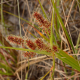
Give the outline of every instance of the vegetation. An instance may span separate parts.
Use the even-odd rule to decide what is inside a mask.
[[[30,11],[29,0],[26,0],[26,2],[28,8],[29,16],[30,16],[29,20],[24,19],[23,16],[21,16],[20,7],[20,2],[19,0],[13,1],[12,2],[16,3],[17,9],[17,14],[19,15],[15,15],[15,14],[10,12],[3,8],[5,7],[5,6],[10,8],[12,4],[8,1],[4,2],[9,4],[10,5],[4,4],[3,0],[1,0],[1,5],[0,9],[1,13],[1,22],[0,41],[0,76],[1,80],[9,79],[9,80],[13,79],[14,80],[18,79],[19,80],[54,80],[58,79],[71,80],[78,80],[80,79],[79,74],[80,76],[80,63],[79,59],[80,47],[80,31],[78,27],[75,26],[79,26],[80,28],[80,24],[78,25],[76,25],[76,15],[78,13],[80,12],[80,8],[79,4],[80,4],[79,0],[75,1],[76,0],[69,0],[71,1],[65,0],[42,0],[37,0],[35,1],[38,6],[37,5],[36,10],[35,9],[32,13],[32,15]],[[5,18],[5,14],[7,14],[16,18],[18,18],[19,30],[19,35],[6,34],[8,33],[8,29],[13,27],[14,24],[11,26],[7,23]],[[45,69],[45,71],[44,75],[37,75],[36,74],[37,78],[33,75],[33,70],[32,66],[35,65],[44,69]],[[72,33],[73,35],[74,31],[78,33],[75,34],[79,36],[75,37],[76,41],[72,37]],[[74,23],[71,29],[77,29],[72,32],[71,32],[70,28],[70,24],[71,24]],[[35,74],[40,71],[37,68],[37,71],[35,66],[35,68]],[[45,8],[44,4],[43,3],[48,6],[49,4],[49,8]],[[37,7],[40,8],[41,12],[37,10],[37,8]],[[23,8],[23,13],[22,15],[24,15],[24,10]],[[24,33],[24,35],[22,35],[22,30]],[[77,19],[78,22],[80,20],[78,19]],[[27,25],[27,28],[24,26]],[[73,13],[72,15],[72,11],[74,11]],[[14,29],[14,33],[16,33],[15,31]],[[40,62],[42,62],[41,64],[40,66]],[[65,11],[69,10],[68,11],[68,12]],[[55,75],[56,73],[57,77]],[[25,1],[23,1],[24,2],[25,4]],[[79,14],[78,17],[80,16]],[[46,3],[47,1],[47,5]],[[58,75],[57,73],[58,71]],[[32,72],[32,76],[31,74]]]

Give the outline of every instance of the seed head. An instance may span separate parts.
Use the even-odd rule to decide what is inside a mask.
[[[37,53],[31,52],[25,52],[24,55],[24,57],[34,57],[36,54]]]
[[[14,36],[8,36],[7,39],[11,42],[19,45],[23,44],[24,40],[21,38]]]
[[[26,40],[27,46],[33,50],[37,49],[36,48],[36,45],[30,40]]]
[[[42,49],[40,50],[44,49],[45,45],[43,41],[41,40],[43,39],[38,39],[40,38],[36,39],[36,41],[35,42],[39,49]]]
[[[52,23],[50,23],[46,20],[43,19],[45,18],[41,17],[43,16],[38,13],[36,11],[33,16],[36,18],[40,25],[46,28],[49,28],[51,24]]]
[[[57,46],[53,45],[53,48],[52,48],[54,52],[57,52],[58,50]]]
[[[48,52],[51,52],[51,49],[41,40],[43,39],[38,39],[40,38],[36,39],[36,41],[35,42],[38,47],[38,49],[44,50]]]

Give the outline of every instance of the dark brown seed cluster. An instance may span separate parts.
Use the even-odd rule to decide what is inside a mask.
[[[41,17],[43,16],[38,13],[36,12],[35,11],[34,16],[37,20],[41,26],[41,27],[44,26],[45,28],[49,28],[50,27],[51,23],[50,23],[46,20],[43,19],[45,18]]]
[[[44,49],[45,45],[41,39],[36,39],[36,41],[35,42],[39,49],[42,49],[40,50]]]
[[[34,57],[36,54],[37,53],[31,52],[25,52],[24,55],[24,57]]]
[[[8,36],[7,38],[10,42],[15,43],[19,45],[23,44],[24,40],[21,38],[14,36]]]
[[[37,49],[36,48],[36,45],[30,40],[26,40],[26,42],[27,46],[33,50]]]
[[[45,47],[45,50],[48,52],[52,52],[52,51],[49,47]]]
[[[53,49],[54,52],[57,52],[58,50],[57,46],[53,45],[52,49]]]
[[[38,47],[38,49],[45,50],[48,52],[51,52],[51,49],[47,46],[45,45],[47,44],[43,44],[45,43],[41,40],[43,39],[36,39],[36,41],[35,42]]]

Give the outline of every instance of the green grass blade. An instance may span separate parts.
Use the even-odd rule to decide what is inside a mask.
[[[35,52],[35,53],[47,55],[53,55],[49,52],[48,52],[41,50],[34,50],[30,49],[18,48],[10,47],[0,46],[0,48],[12,49],[25,51]]]
[[[80,40],[80,32],[77,40],[77,41],[75,53],[77,54],[78,50],[78,48]]]
[[[28,71],[26,74],[25,80],[29,79],[28,78]]]
[[[52,49],[53,44],[53,40],[56,45],[57,45],[57,42],[54,35],[53,34],[53,22],[54,22],[53,19],[55,15],[55,12],[54,14],[52,9],[52,15],[51,26],[51,30],[50,43]],[[54,24],[55,24],[56,23],[54,23]]]
[[[7,62],[2,54],[0,52],[0,58],[6,62],[6,64],[7,66]]]
[[[20,21],[21,23],[20,18],[20,13],[19,9],[20,11],[19,6],[19,0],[17,0],[18,11],[19,21],[19,26],[20,30],[19,34],[20,32],[20,37],[22,37],[21,30],[21,26]]]
[[[0,57],[4,62],[5,60],[5,65],[12,71],[9,65],[4,56],[0,53]]]
[[[51,0],[53,5],[53,9],[54,8],[58,18],[61,25],[66,36],[66,38],[67,38],[70,45],[74,53],[75,53],[75,50],[72,42],[66,29],[63,22],[57,9],[55,5],[53,0]]]
[[[57,26],[59,26],[58,22],[57,20],[58,20],[56,16],[56,14],[54,14],[54,26],[56,34],[57,40],[60,40],[59,32],[59,28]],[[57,23],[56,24],[56,22],[57,22]],[[58,25],[57,25],[57,24],[58,24]]]
[[[79,71],[80,71],[80,69],[79,62],[73,58],[71,57],[63,51],[61,50],[60,49],[58,53],[56,53],[56,56],[61,60],[69,65],[73,68]],[[36,50],[26,49],[22,48],[18,48],[8,47],[4,47],[0,46],[0,48],[4,48],[13,49],[25,51],[37,52],[35,53],[41,54],[50,55],[51,57],[52,54],[48,52],[44,51]]]
[[[55,12],[56,11],[52,10],[52,14],[51,27],[51,31],[50,44],[52,49],[53,44],[53,40],[56,45],[57,45],[57,41],[55,37],[55,35],[53,35],[53,21],[54,23],[54,27],[55,25]],[[54,17],[54,21],[53,19]]]
[[[79,71],[80,71],[80,62],[79,62],[72,57],[67,54],[63,51],[59,49],[59,51],[60,52],[56,53],[56,57],[57,57],[61,60],[69,65],[73,68]]]
[[[1,4],[2,2],[1,7],[1,23],[3,26],[4,28],[5,26],[5,32],[7,27],[5,24],[3,12],[3,0],[1,0]]]
[[[5,60],[4,56],[0,53],[0,55],[1,59]]]
[[[0,74],[5,75],[9,75],[7,76],[12,75],[14,74],[10,73],[5,73],[1,71],[0,70]]]
[[[3,13],[3,0],[1,0],[1,4],[2,2],[1,7],[1,23],[3,26],[4,22]]]
[[[4,64],[0,62],[0,68],[3,68],[7,71],[11,72],[13,70],[11,68]]]
[[[51,26],[51,32],[50,43],[52,49],[53,43],[53,35],[54,37],[53,32],[53,9],[52,11],[52,15]],[[55,40],[54,41],[55,43]]]
[[[55,18],[55,23],[54,27],[56,32],[57,39],[60,40],[59,31],[60,26],[58,18],[55,12],[55,16],[54,20]],[[59,0],[57,0],[57,4],[56,2],[58,8],[59,6]],[[58,9],[57,7],[58,11],[60,10]]]
[[[57,16],[57,32],[59,33],[60,24]],[[57,9],[59,12],[59,7],[58,9],[60,1],[61,0],[57,0]]]
[[[43,13],[44,16],[47,20],[47,16],[41,3],[40,0],[38,0],[39,3]]]

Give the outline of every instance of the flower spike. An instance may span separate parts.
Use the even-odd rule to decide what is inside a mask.
[[[14,36],[9,35],[7,38],[10,42],[20,45],[23,44],[24,40],[21,38]]]
[[[30,40],[26,40],[26,42],[27,46],[33,50],[37,49],[36,48],[36,45]]]

